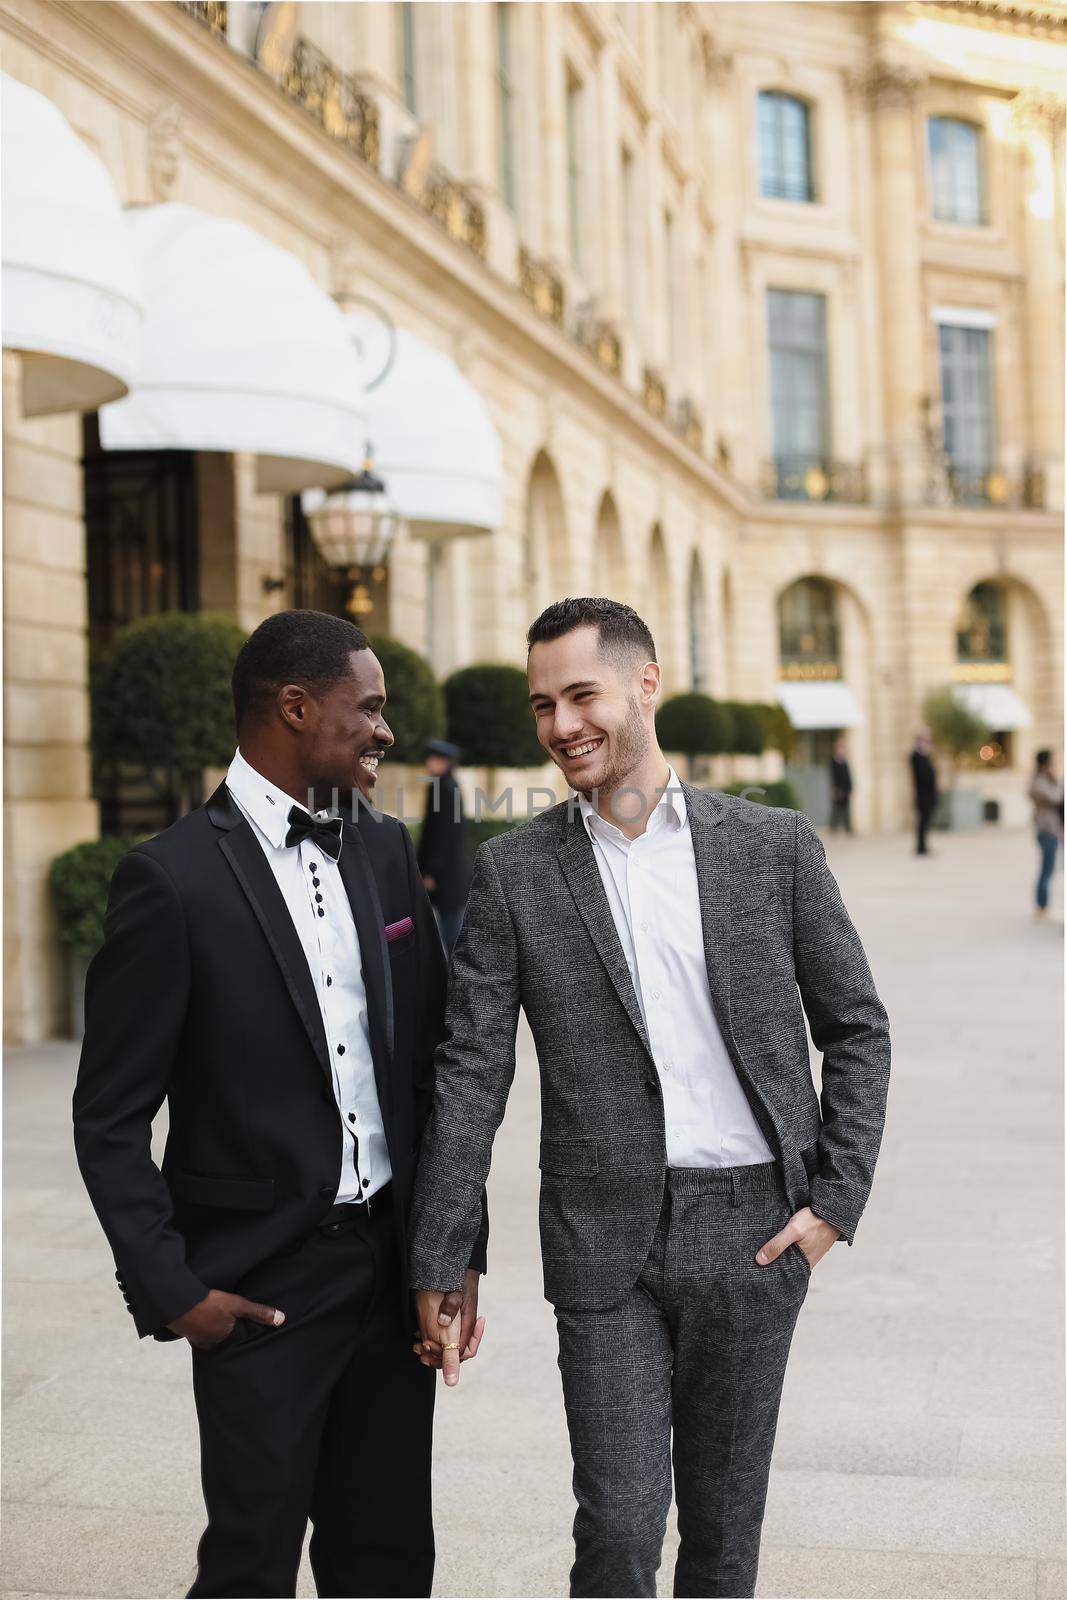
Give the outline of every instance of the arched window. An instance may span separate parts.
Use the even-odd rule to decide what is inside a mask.
[[[957,628],[957,659],[960,664],[983,663],[1005,663],[1009,660],[1005,592],[1000,584],[980,581],[970,592],[965,600]]]
[[[779,649],[782,678],[836,678],[840,676],[840,642],[834,585],[827,579],[813,576],[800,579],[783,592],[779,601]]]
[[[987,221],[985,195],[982,131],[972,123],[948,117],[930,117],[927,123],[930,182],[933,214],[936,219],[966,225],[982,225]]]
[[[659,662],[663,665],[668,643],[667,630],[670,625],[670,604],[669,575],[663,531],[658,524],[653,529],[649,546],[649,584],[647,592],[647,619],[656,645]]]
[[[565,595],[568,582],[568,545],[562,496],[556,471],[548,455],[541,451],[532,466],[528,487],[525,532],[525,580],[528,607],[533,617],[544,607]]]
[[[813,201],[814,189],[811,150],[810,110],[806,101],[778,91],[763,90],[758,94],[758,138],[760,191],[763,196],[798,201]]]
[[[627,599],[627,581],[625,567],[625,558],[617,509],[610,493],[605,492],[599,505],[595,540],[592,582],[594,595],[621,600]]]

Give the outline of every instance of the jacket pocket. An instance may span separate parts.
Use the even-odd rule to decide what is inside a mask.
[[[190,1204],[239,1210],[268,1211],[275,1207],[274,1181],[270,1179],[212,1176],[180,1172],[169,1177],[170,1186],[175,1196]]]
[[[592,1139],[556,1140],[543,1140],[541,1141],[539,1167],[543,1173],[561,1176],[595,1176],[599,1170],[597,1141]]]

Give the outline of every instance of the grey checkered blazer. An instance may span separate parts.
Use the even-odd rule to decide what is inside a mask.
[[[459,1287],[481,1219],[481,1195],[514,1072],[518,1010],[524,1008],[535,1040],[542,1091],[540,1224],[546,1298],[562,1308],[608,1309],[633,1286],[646,1261],[660,1211],[666,1163],[664,1115],[656,1067],[586,828],[574,799],[479,848],[462,933],[453,955],[445,1039],[437,1051],[434,1107],[423,1138],[412,1214],[411,1267],[413,1288]],[[710,989],[724,1041],[759,1125],[780,1162],[791,1206],[810,1205],[851,1243],[870,1190],[884,1123],[890,1064],[889,1022],[817,834],[804,815],[683,784],[693,837]],[[821,1103],[812,1083],[803,1013],[823,1059]]]

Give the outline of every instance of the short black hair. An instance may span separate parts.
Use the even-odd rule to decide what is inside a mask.
[[[1036,752],[1036,763],[1038,767],[1046,766],[1050,761],[1052,753],[1050,749],[1041,749]]]
[[[639,656],[644,661],[657,659],[655,645],[651,631],[635,610],[620,602],[604,597],[564,598],[548,606],[530,626],[527,636],[528,650],[538,643],[555,640],[583,626],[595,626],[598,631],[598,641],[601,652],[626,663]]]
[[[369,648],[364,630],[346,619],[310,609],[295,609],[272,614],[255,629],[238,654],[231,679],[236,725],[238,729],[250,718],[261,717],[280,688],[289,683],[299,684],[314,695],[323,695],[351,672],[350,654]]]

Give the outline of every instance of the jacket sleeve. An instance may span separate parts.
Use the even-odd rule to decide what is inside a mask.
[[[860,938],[845,908],[836,882],[826,862],[822,841],[807,818],[796,812],[795,857],[793,900],[794,962],[798,987],[816,1048],[822,1053],[820,1164],[809,1185],[811,1210],[835,1226],[850,1246],[870,1191],[885,1120],[890,1064],[889,1020],[877,993]]]
[[[432,1110],[422,1144],[416,1181],[411,1226],[411,1287],[446,1291],[459,1288],[482,1226],[485,1183],[490,1169],[493,1139],[503,1117],[515,1069],[515,1043],[520,997],[517,946],[512,923],[489,842],[478,850],[462,931],[453,953],[443,1041],[437,1051]]]
[[[174,886],[164,869],[149,855],[135,848],[121,861],[113,876],[104,926],[105,942],[90,964],[86,981],[85,1032],[73,1102],[74,1140],[79,1167],[93,1205],[113,1251],[119,1278],[140,1335],[158,1332],[205,1297],[209,1290],[186,1265],[184,1240],[174,1226],[170,1192],[151,1156],[151,1124],[166,1095],[184,1023],[189,989],[189,957],[184,917]]]
[[[419,871],[411,839],[406,828],[401,823],[416,929],[419,970],[418,996],[419,1012],[415,1034],[414,1101],[417,1136],[422,1140],[434,1098],[435,1055],[444,1035],[444,1014],[447,977],[447,965],[435,917]],[[483,1188],[478,1231],[473,1242],[468,1265],[478,1272],[485,1273],[489,1225],[487,1199]]]

